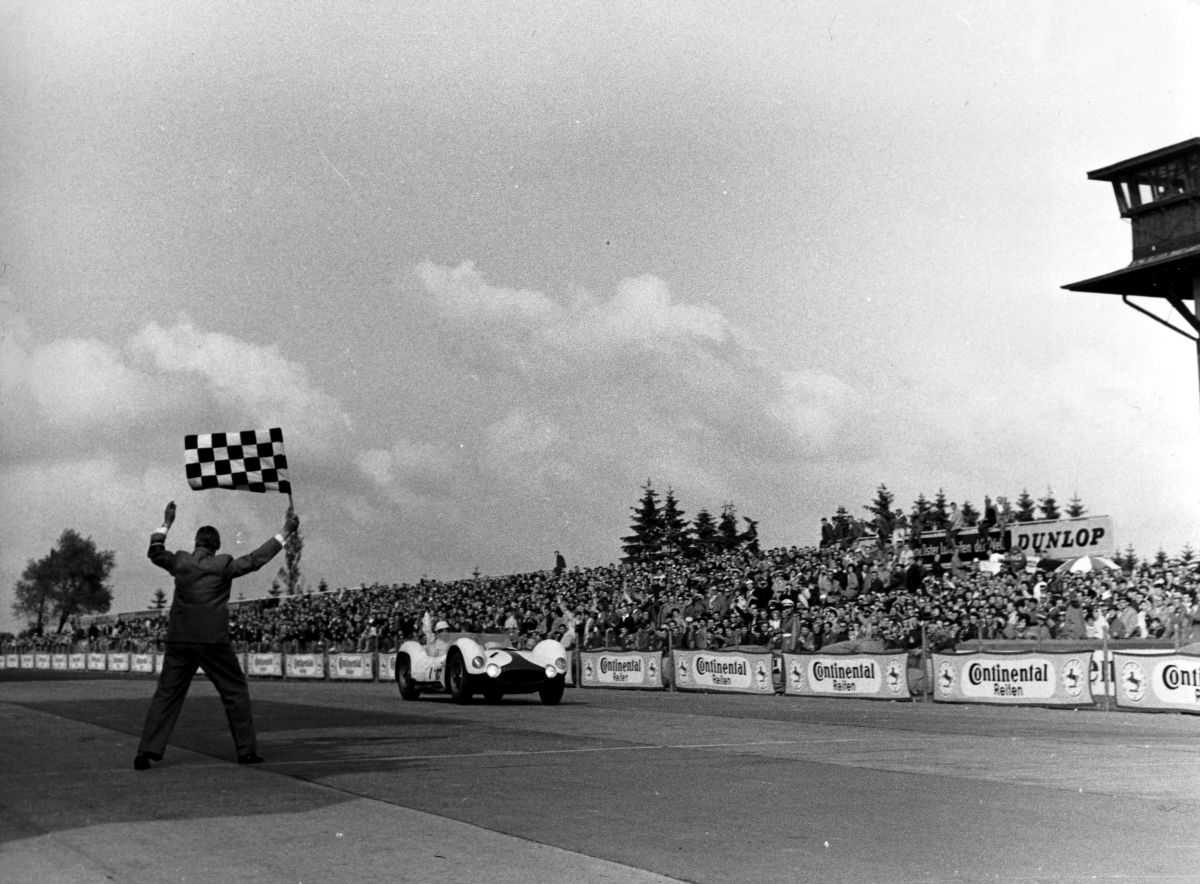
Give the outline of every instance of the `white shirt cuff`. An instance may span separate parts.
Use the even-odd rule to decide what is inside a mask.
[[[168,534],[169,529],[165,526],[160,526],[154,533],[158,534],[162,534],[164,535]]]
[[[282,546],[286,544],[286,539],[283,533],[277,533],[274,537],[280,544]]]

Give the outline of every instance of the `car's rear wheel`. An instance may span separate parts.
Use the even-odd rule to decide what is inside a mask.
[[[450,695],[455,702],[466,703],[470,701],[472,696],[469,680],[465,665],[461,655],[453,652],[447,660],[447,682]]]
[[[412,677],[410,661],[406,657],[402,657],[397,660],[395,676],[400,695],[405,700],[414,700],[420,697],[420,691]]]
[[[539,696],[543,705],[555,705],[559,703],[564,693],[565,681],[565,677],[559,676],[543,684],[539,689]]]

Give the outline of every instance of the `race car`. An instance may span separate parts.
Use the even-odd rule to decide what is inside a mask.
[[[568,654],[560,642],[549,639],[540,641],[530,650],[514,649],[506,634],[443,633],[440,640],[427,644],[414,640],[405,641],[398,650],[395,667],[395,676],[400,695],[405,700],[416,700],[422,692],[448,692],[456,702],[468,703],[475,693],[480,693],[487,702],[498,702],[505,694],[538,693],[543,705],[556,705],[563,697]]]

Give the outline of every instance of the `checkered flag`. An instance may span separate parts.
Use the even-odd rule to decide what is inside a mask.
[[[253,430],[227,433],[193,434],[185,436],[185,452],[186,474],[190,487],[195,490],[221,488],[258,492],[277,491],[291,495],[290,483],[287,477],[287,463],[283,445],[283,435],[280,427],[267,430]]]

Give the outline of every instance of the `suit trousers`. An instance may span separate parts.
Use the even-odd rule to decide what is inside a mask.
[[[247,681],[230,643],[172,642],[168,640],[156,690],[147,713],[138,750],[160,760],[178,719],[192,680],[198,668],[202,668],[221,698],[236,748],[239,756],[258,752]]]

